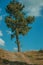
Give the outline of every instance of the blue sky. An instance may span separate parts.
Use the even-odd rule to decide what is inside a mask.
[[[20,2],[25,5],[25,9],[24,10],[27,14],[28,15],[35,16],[35,20],[33,24],[32,25],[32,30],[31,28],[30,32],[27,33],[24,37],[22,36],[19,37],[19,39],[21,43],[21,47],[22,51],[35,50],[43,49],[43,0],[17,0]],[[10,1],[11,0],[0,0],[0,48],[11,51],[17,51],[17,47],[15,43],[16,39],[14,38],[12,41],[10,37],[11,33],[11,32],[7,27],[4,20],[5,20],[5,17],[7,14],[5,10],[6,6]]]

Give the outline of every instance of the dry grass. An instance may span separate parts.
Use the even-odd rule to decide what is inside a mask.
[[[18,52],[20,53],[16,52],[16,53],[5,51],[1,49],[0,50],[0,57],[1,59],[5,59],[9,61],[16,61],[20,62],[18,61],[22,62],[20,61],[25,62],[29,64],[37,64],[35,65],[39,64],[37,65],[43,65],[43,53],[36,51],[24,52]],[[1,61],[1,60],[0,59],[0,61]]]

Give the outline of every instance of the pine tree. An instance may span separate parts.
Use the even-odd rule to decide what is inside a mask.
[[[23,35],[24,36],[28,31],[29,33],[29,31],[31,28],[32,27],[28,25],[31,24],[32,24],[34,20],[34,16],[28,16],[26,17],[23,11],[24,7],[25,6],[21,4],[21,3],[14,0],[10,2],[6,7],[6,11],[9,15],[5,17],[5,22],[8,28],[11,28],[11,30],[13,34],[11,34],[11,38],[12,40],[15,36],[16,38],[16,43],[18,48],[18,52],[22,51],[21,50],[20,48],[19,35]]]

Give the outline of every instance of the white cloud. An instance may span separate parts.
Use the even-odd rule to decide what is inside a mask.
[[[4,21],[4,17],[7,15],[5,14],[1,15],[0,16],[0,23],[3,19]]]
[[[12,49],[16,50],[14,51],[17,51],[19,49],[16,47]],[[22,52],[22,47],[21,50]]]
[[[30,6],[28,7],[33,6],[33,7],[40,6],[42,3],[43,5],[43,0],[22,0],[23,4],[27,7]]]
[[[0,21],[1,21],[3,17],[2,16],[1,14],[0,16]]]
[[[21,1],[25,6],[25,10],[23,11],[28,11],[27,15],[28,14],[34,16],[41,16],[40,9],[41,11],[41,6],[43,6],[43,0],[18,0]]]
[[[0,7],[0,14],[2,10]]]
[[[9,34],[13,33],[9,30],[5,32],[9,33],[7,34]]]
[[[3,36],[3,34],[1,30],[0,31],[0,36]]]
[[[19,50],[17,49],[19,48],[14,48],[15,51]]]
[[[41,16],[40,12],[41,8],[35,7],[37,8],[29,8],[29,11],[27,15],[36,16]]]
[[[0,38],[0,45],[3,46],[5,45],[5,41],[4,40]]]
[[[2,20],[2,16],[1,14],[0,16],[0,22]],[[0,15],[1,13],[2,12],[2,8],[0,8]]]

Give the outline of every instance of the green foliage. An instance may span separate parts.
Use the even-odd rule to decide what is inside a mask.
[[[40,48],[39,53],[43,53],[43,50],[41,49]]]

